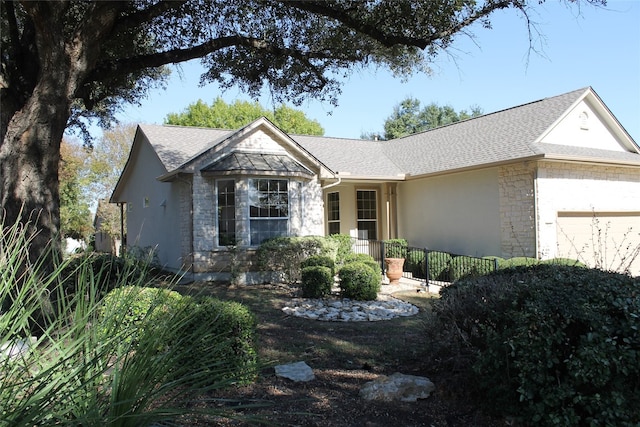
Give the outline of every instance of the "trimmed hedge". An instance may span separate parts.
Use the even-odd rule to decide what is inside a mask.
[[[334,234],[326,237],[331,241],[337,242],[337,250],[335,260],[336,264],[344,264],[345,257],[352,253],[352,248],[354,240],[352,237],[346,234]]]
[[[374,270],[377,274],[382,275],[382,269],[379,263],[371,256],[367,254],[361,253],[351,253],[345,257],[344,261],[344,265],[356,262],[363,263],[367,265]]]
[[[361,262],[353,262],[343,266],[338,273],[340,280],[341,295],[345,298],[364,301],[372,300],[376,300],[381,287],[381,275],[368,265]]]
[[[426,278],[425,271],[425,253],[423,249],[412,249],[408,251],[406,260],[407,264],[407,270],[412,272],[413,278],[418,279],[416,278],[422,279]]]
[[[240,303],[223,301],[208,297],[196,298],[182,296],[176,292],[163,289],[143,287],[120,287],[108,293],[104,299],[99,313],[100,319],[99,334],[124,334],[123,343],[136,345],[143,341],[155,343],[159,355],[167,346],[181,346],[189,349],[166,362],[174,365],[172,369],[175,375],[180,375],[187,370],[207,370],[211,372],[210,379],[211,383],[229,380],[244,383],[252,381],[257,373],[257,354],[255,348],[255,334],[256,322],[252,313]],[[156,337],[150,340],[150,336]]]
[[[432,280],[443,280],[447,281],[449,278],[449,273],[450,265],[452,261],[452,256],[448,253],[436,251],[430,251],[427,255],[429,274],[429,278]]]
[[[176,361],[178,366],[191,370],[209,370],[211,374],[211,383],[222,380],[230,380],[243,384],[251,383],[256,378],[258,371],[258,364],[257,353],[255,346],[255,338],[257,322],[254,316],[248,308],[240,303],[229,301],[223,301],[210,297],[184,297],[186,303],[184,309],[180,312],[182,316],[173,322],[172,327],[171,345],[189,346],[190,351],[184,353],[184,358]],[[201,326],[206,325],[205,331]]]
[[[430,360],[449,361],[442,369],[458,369],[463,374],[462,383],[476,385],[470,391],[488,410],[503,416],[513,417],[526,425],[552,426],[563,425],[593,425],[637,426],[640,421],[640,339],[640,279],[594,269],[548,264],[505,269],[485,276],[464,278],[441,291],[441,298],[434,303],[433,312],[427,331],[432,349],[437,350]]]
[[[495,266],[493,261],[487,259],[464,256],[457,256],[452,259],[450,264],[451,280],[455,281],[463,277],[471,275],[474,276],[489,274],[495,270]]]
[[[315,265],[302,268],[302,284],[301,282],[302,296],[305,298],[321,298],[331,294],[331,291],[334,280],[334,275],[330,268],[320,265]]]
[[[105,295],[99,310],[99,315],[103,320],[101,333],[109,335],[114,333],[113,328],[128,330],[123,342],[134,344],[138,343],[142,338],[144,334],[153,333],[159,328],[168,327],[165,320],[179,311],[184,299],[178,292],[157,288],[134,286],[125,286],[114,289]]]
[[[336,264],[334,260],[330,257],[325,255],[314,255],[309,257],[301,262],[301,269],[304,269],[305,267],[318,266],[323,266],[329,268],[331,271],[332,276],[335,275],[335,270]]]
[[[272,271],[282,273],[282,281],[289,283],[294,283],[301,280],[301,264],[304,259],[314,255],[323,255],[335,260],[338,247],[338,242],[328,238],[320,236],[305,236],[303,237],[279,237],[266,240],[260,245],[256,252],[256,257],[257,263],[262,271]]]
[[[384,241],[385,258],[406,258],[407,254],[407,248],[408,244],[406,239],[390,239]]]

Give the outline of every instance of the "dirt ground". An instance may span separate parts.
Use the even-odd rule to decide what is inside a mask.
[[[214,418],[188,421],[190,425],[246,426],[264,423],[283,426],[334,426],[338,427],[415,426],[472,426],[485,427],[505,424],[483,414],[459,393],[459,384],[451,384],[446,374],[436,373],[430,368],[428,352],[422,339],[426,312],[430,304],[428,296],[410,291],[395,295],[420,307],[420,313],[415,316],[378,322],[323,322],[286,316],[281,310],[290,298],[297,296],[297,289],[286,285],[232,288],[222,285],[196,285],[181,288],[182,293],[204,292],[223,299],[231,299],[242,302],[253,310],[258,320],[258,346],[261,360],[267,363],[255,384],[222,390],[210,396],[211,400],[207,405],[230,410],[238,419]],[[428,377],[436,386],[436,391],[428,398],[413,403],[365,401],[359,395],[360,388],[367,382],[395,372]],[[296,382],[275,376],[274,364],[304,361],[313,369],[315,379],[308,382]]]

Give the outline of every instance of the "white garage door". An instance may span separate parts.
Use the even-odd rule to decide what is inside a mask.
[[[557,222],[558,256],[577,259],[592,267],[622,272],[626,270],[635,276],[640,275],[640,212],[558,212]]]

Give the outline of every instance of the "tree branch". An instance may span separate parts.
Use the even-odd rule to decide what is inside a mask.
[[[329,3],[322,1],[302,1],[289,3],[290,6],[305,11],[333,19],[353,29],[374,39],[386,47],[390,47],[399,44],[418,47],[424,49],[435,41],[454,34],[461,29],[471,24],[477,20],[488,15],[495,10],[502,9],[513,5],[520,8],[522,7],[519,0],[490,0],[482,9],[447,30],[431,34],[425,37],[411,37],[395,34],[389,34],[381,30],[378,26],[364,23],[352,14],[343,9],[336,8],[334,3]]]
[[[116,22],[114,28],[115,32],[125,31],[131,28],[136,28],[170,11],[180,8],[184,3],[184,1],[158,1],[158,2],[147,8],[123,17]]]

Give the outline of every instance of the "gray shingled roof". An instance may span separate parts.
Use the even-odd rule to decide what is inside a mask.
[[[286,155],[236,152],[232,153],[213,163],[202,168],[201,170],[207,172],[242,172],[240,173],[274,172],[289,173],[312,176],[314,174],[303,166]]]
[[[468,168],[546,155],[565,157],[604,159],[619,161],[640,162],[640,155],[631,153],[597,150],[578,147],[536,143],[535,141],[578,100],[590,89],[584,88],[561,95],[544,99],[394,140],[381,142],[314,137],[291,136],[320,159],[330,168],[336,171],[375,177],[380,175],[402,173],[415,176]]]
[[[294,140],[333,171],[359,177],[397,177],[404,176],[404,171],[394,163],[383,147],[386,142],[354,139],[331,138],[318,136],[290,135]]]
[[[139,126],[142,131],[147,137],[153,148],[168,172],[175,170],[184,164],[189,160],[234,133],[236,131],[218,129],[161,125],[151,125],[145,124]]]
[[[585,88],[537,101],[390,141],[371,141],[314,136],[294,135],[289,136],[330,169],[347,177],[377,179],[399,179],[407,175],[418,176],[494,164],[522,159],[547,156],[563,158],[610,160],[640,164],[640,154],[540,143],[536,142],[570,107],[591,89]],[[228,130],[148,125],[140,126],[169,172],[176,169],[198,154],[235,132]]]

